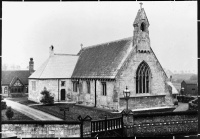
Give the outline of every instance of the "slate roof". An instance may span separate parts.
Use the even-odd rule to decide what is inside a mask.
[[[9,85],[12,81],[14,78],[19,78],[21,82],[25,85],[28,85],[28,78],[30,75],[29,70],[9,70],[7,71],[2,71],[2,85]]]
[[[105,43],[92,46],[83,48],[79,53],[79,58],[71,78],[101,78],[106,78],[110,79],[111,78],[115,78],[116,75],[121,66],[122,63],[124,62],[132,47],[132,37],[128,37],[130,38],[125,38],[123,39]]]
[[[197,80],[188,80],[184,81],[186,84],[193,84],[197,85]]]
[[[78,56],[77,55],[61,54],[54,54],[54,55],[49,57],[29,78],[30,79],[50,79],[67,78],[71,78],[72,73],[77,62],[78,58]]]

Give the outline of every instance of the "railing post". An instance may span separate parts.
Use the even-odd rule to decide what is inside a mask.
[[[64,120],[66,120],[66,111],[64,109]]]
[[[81,120],[81,138],[83,138],[83,120]]]
[[[122,115],[121,122],[121,126],[123,132],[124,130],[124,126],[123,117]],[[124,137],[124,134],[123,135]]]
[[[105,131],[107,131],[107,116],[105,114]]]

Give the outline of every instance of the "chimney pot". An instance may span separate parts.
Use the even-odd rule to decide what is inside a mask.
[[[49,48],[49,55],[50,57],[54,55],[54,46],[52,44]]]
[[[29,65],[29,72],[31,75],[34,71],[34,63],[33,58],[30,58]]]

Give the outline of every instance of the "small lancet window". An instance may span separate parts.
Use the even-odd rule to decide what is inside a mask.
[[[150,79],[151,75],[151,72],[149,67],[146,62],[143,61],[138,67],[137,71],[136,72],[136,93],[149,93],[150,91],[150,85],[151,77]]]
[[[142,22],[140,28],[142,31],[145,31],[145,24],[146,23]]]

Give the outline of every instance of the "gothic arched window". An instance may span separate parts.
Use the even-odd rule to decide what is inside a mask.
[[[136,93],[149,93],[150,91],[150,86],[151,76],[151,72],[149,67],[146,62],[143,61],[138,67],[138,68],[136,72]]]

